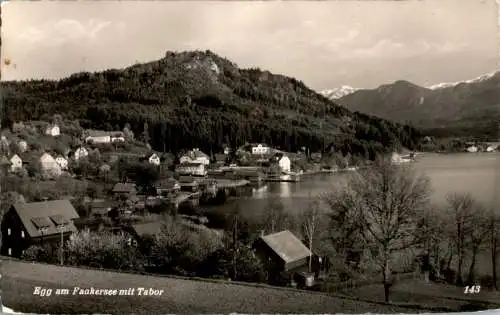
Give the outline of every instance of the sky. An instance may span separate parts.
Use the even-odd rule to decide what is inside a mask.
[[[229,59],[241,67],[256,67],[297,78],[313,89],[320,90],[347,85],[360,88],[372,88],[399,80],[405,80],[425,86],[443,82],[454,82],[472,78],[497,70],[500,64],[500,12],[495,0],[411,0],[407,1],[226,1],[222,2],[208,1],[100,1],[14,2],[2,3],[2,59],[8,58],[11,63],[2,62],[2,80],[49,79],[61,78],[80,71],[98,71],[110,68],[122,68],[138,62],[146,62],[162,58],[166,51],[209,50]]]

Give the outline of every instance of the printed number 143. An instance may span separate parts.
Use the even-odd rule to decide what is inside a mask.
[[[481,288],[481,286],[479,285],[474,285],[472,286],[466,286],[464,292],[466,294],[472,294],[479,293]]]

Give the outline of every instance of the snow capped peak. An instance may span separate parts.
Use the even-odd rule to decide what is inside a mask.
[[[472,79],[461,81],[450,83],[440,83],[427,87],[430,89],[434,90],[439,89],[456,86],[462,83],[478,83],[486,80],[490,78],[495,75],[498,71],[493,71],[495,72],[488,73]]]
[[[320,92],[322,95],[330,99],[337,99],[347,95],[353,93],[358,90],[359,90],[359,88],[355,88],[347,85],[342,85],[342,86],[338,88],[325,90]]]

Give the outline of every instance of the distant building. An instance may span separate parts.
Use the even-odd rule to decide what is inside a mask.
[[[1,226],[2,236],[2,246],[1,251],[2,255],[6,255],[14,257],[20,257],[25,249],[34,244],[42,244],[46,242],[60,242],[61,234],[66,238],[77,230],[72,220],[80,218],[74,208],[68,200],[56,200],[51,201],[28,203],[21,203],[13,204],[5,214],[3,218]]]
[[[136,195],[137,192],[136,185],[132,183],[116,183],[112,191],[114,196],[117,197],[121,197],[125,196],[126,197],[130,197]]]
[[[92,130],[88,130],[86,131],[85,142],[88,143],[104,143],[121,142],[125,142],[124,133],[120,131],[112,131]]]
[[[209,165],[210,163],[210,157],[206,154],[201,151],[197,148],[195,148],[184,155],[180,157],[180,163],[197,163],[205,165]]]
[[[61,176],[62,172],[61,168],[54,158],[48,153],[44,153],[40,158],[40,162],[42,170],[45,174],[49,176],[54,177]]]
[[[498,148],[498,146],[496,145],[491,145],[487,147],[486,152],[495,152]]]
[[[478,147],[473,145],[467,148],[467,152],[474,153],[478,152]]]
[[[184,163],[179,165],[178,165],[175,170],[178,174],[183,175],[204,176],[208,175],[207,174],[207,170],[205,169],[205,165],[201,163]]]
[[[60,155],[58,156],[57,156],[55,160],[62,170],[67,170],[68,168],[68,160],[64,157]]]
[[[216,166],[224,166],[226,163],[228,159],[228,156],[225,154],[215,154],[214,158]]]
[[[285,155],[281,153],[278,153],[274,155],[270,160],[271,163],[277,163],[279,167],[279,169],[283,172],[290,172],[291,170],[291,163],[290,158],[289,158]]]
[[[132,224],[127,230],[130,236],[129,235],[128,241],[129,245],[135,245],[142,246],[144,241],[145,237],[151,236],[155,236],[155,235],[160,233],[163,225],[162,222],[146,222],[144,223]]]
[[[18,147],[21,153],[23,153],[27,151],[28,149],[28,145],[26,141],[22,140],[18,142]]]
[[[268,146],[264,144],[255,144],[251,145],[251,153],[255,155],[263,155],[270,154],[271,152],[271,148]]]
[[[155,153],[153,153],[148,159],[149,163],[154,165],[159,166],[161,162],[160,157]]]
[[[45,130],[45,134],[50,136],[55,137],[60,135],[60,129],[58,125],[54,124],[53,125],[49,125]]]
[[[84,147],[78,147],[73,154],[73,157],[75,161],[77,161],[82,158],[87,157],[89,155],[89,151]]]
[[[157,195],[161,195],[170,194],[179,191],[181,188],[178,181],[173,178],[169,178],[167,179],[163,179],[156,182],[155,181],[155,186],[157,193]]]
[[[21,158],[16,154],[14,154],[10,159],[9,161],[11,162],[10,171],[12,172],[16,172],[22,169],[23,165],[23,162]]]

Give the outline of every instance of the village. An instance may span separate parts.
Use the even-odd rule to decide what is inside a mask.
[[[20,258],[31,245],[55,244],[63,246],[72,233],[79,231],[106,231],[127,237],[130,246],[139,246],[144,238],[159,232],[162,226],[162,215],[175,215],[183,226],[194,231],[204,230],[217,233],[214,229],[207,228],[208,219],[195,210],[201,204],[215,205],[223,203],[232,196],[238,196],[246,191],[262,189],[267,181],[300,181],[302,176],[337,171],[339,163],[325,163],[320,153],[299,152],[295,153],[284,152],[261,143],[244,145],[238,148],[225,147],[221,152],[208,155],[195,147],[176,156],[170,153],[156,152],[142,139],[136,139],[128,126],[116,131],[89,130],[81,128],[77,122],[65,122],[57,115],[49,122],[31,122],[15,123],[11,130],[3,130],[0,141],[0,164],[3,172],[2,181],[3,218],[2,223],[2,255]],[[308,250],[293,234],[286,231],[277,236],[295,239],[307,256]]]

